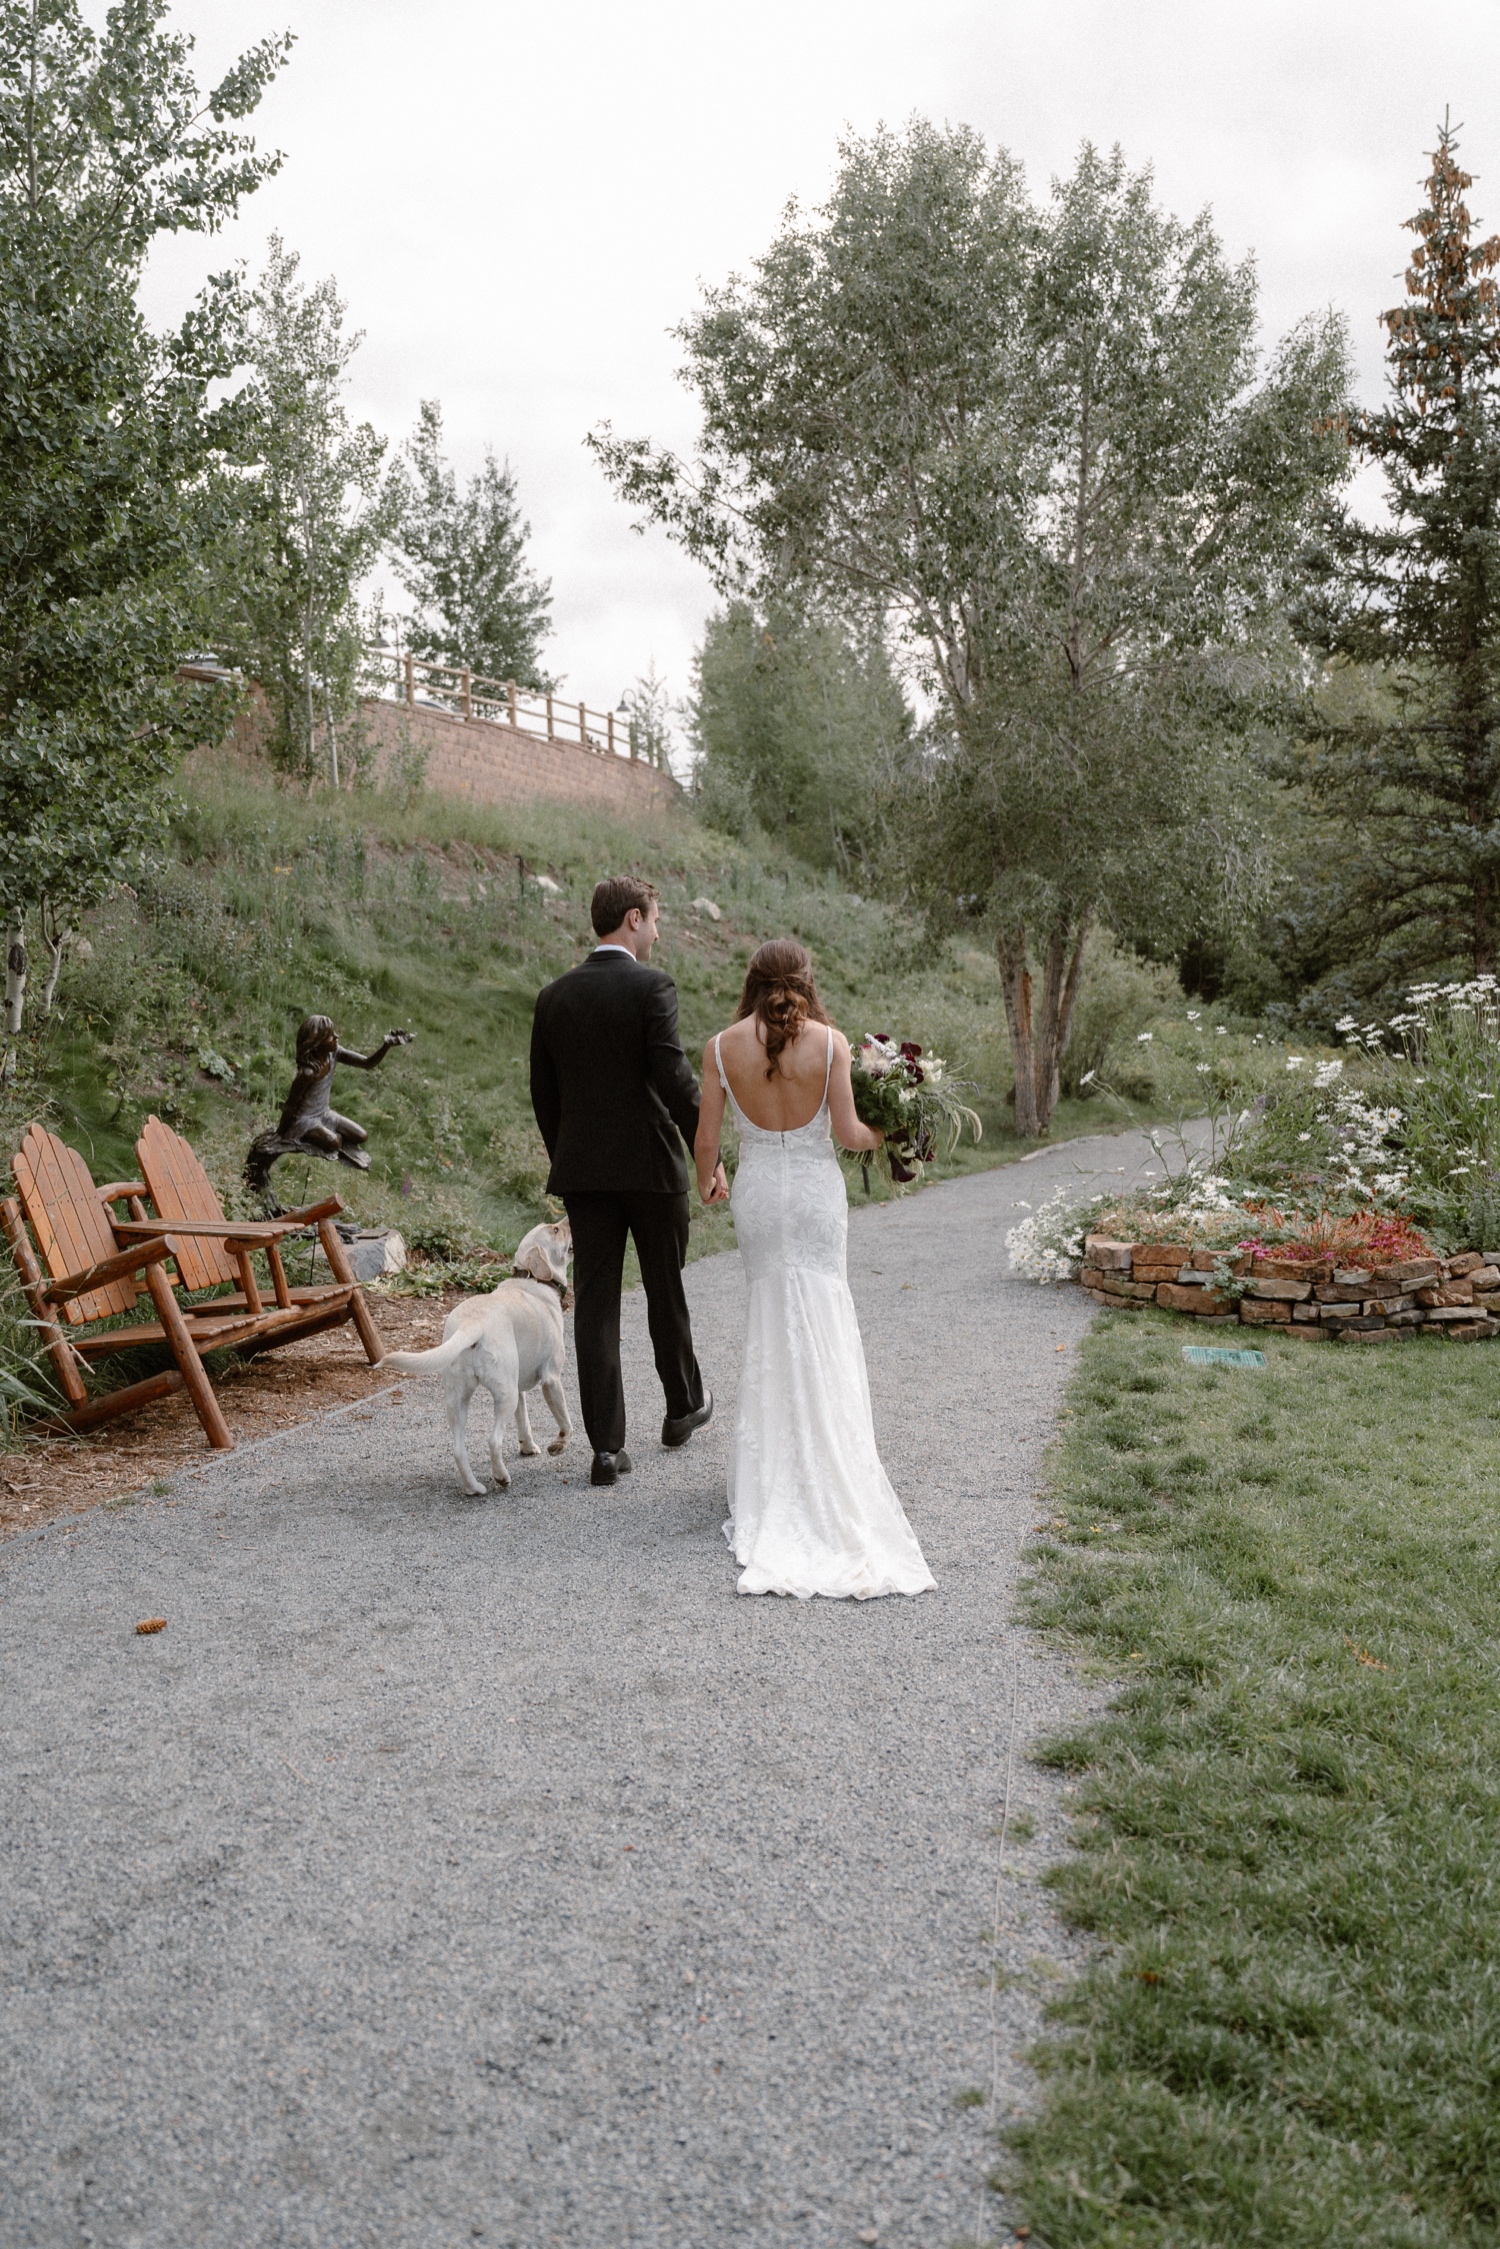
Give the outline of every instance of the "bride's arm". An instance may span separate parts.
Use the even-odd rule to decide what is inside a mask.
[[[852,1089],[850,1046],[844,1034],[835,1029],[833,1059],[829,1087],[830,1121],[834,1135],[842,1147],[851,1152],[859,1152],[880,1147],[884,1134],[877,1128],[865,1125],[856,1114]]]
[[[720,1170],[720,1140],[725,1107],[725,1096],[715,1064],[713,1048],[712,1043],[704,1052],[698,1127],[694,1144],[694,1158],[700,1197],[705,1204],[723,1200],[726,1192]]]

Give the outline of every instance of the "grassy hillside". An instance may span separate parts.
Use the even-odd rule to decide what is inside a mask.
[[[1007,1127],[1008,1060],[995,969],[985,953],[928,946],[915,926],[808,869],[771,863],[675,808],[639,820],[535,804],[500,810],[425,793],[409,804],[374,795],[308,797],[278,788],[262,770],[222,757],[200,760],[185,778],[168,861],[138,894],[121,894],[89,919],[85,944],[67,962],[53,1019],[35,1027],[21,1082],[8,1095],[3,1123],[10,1146],[28,1115],[44,1113],[88,1154],[98,1176],[131,1174],[135,1132],[153,1109],[191,1137],[227,1199],[235,1200],[248,1141],[275,1117],[290,1080],[294,1027],[310,1011],[331,1014],[345,1043],[364,1049],[392,1026],[413,1030],[416,1043],[389,1056],[377,1074],[338,1073],[335,1101],[370,1128],[371,1173],[293,1160],[277,1173],[287,1203],[337,1185],[362,1223],[392,1223],[439,1255],[509,1249],[543,1208],[544,1159],[526,1094],[529,1022],[536,989],[578,960],[591,940],[586,902],[601,873],[643,871],[663,889],[663,937],[655,959],[676,977],[689,1053],[731,1017],[748,953],[767,935],[794,932],[812,948],[830,1010],[852,1035],[896,1029],[935,1047],[977,1082],[987,1141],[960,1163],[992,1162],[1020,1152]],[[698,1214],[694,1249],[723,1246],[729,1221]],[[1059,1113],[1058,1134],[1106,1120],[1078,1104]],[[701,896],[720,906],[719,923],[691,908]]]

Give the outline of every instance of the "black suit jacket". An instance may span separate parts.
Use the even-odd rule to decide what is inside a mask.
[[[595,953],[539,993],[534,1012],[531,1051],[531,1094],[534,1112],[551,1160],[548,1190],[555,1195],[604,1191],[686,1193],[688,1183],[681,1142],[693,1143],[698,1124],[699,1090],[679,1037],[676,989],[671,977],[615,950]]]

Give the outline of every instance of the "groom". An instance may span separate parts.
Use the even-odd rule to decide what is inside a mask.
[[[593,1451],[591,1484],[612,1485],[633,1466],[624,1446],[625,1406],[620,1360],[620,1297],[627,1231],[636,1243],[657,1370],[666,1396],[662,1444],[677,1447],[711,1419],[714,1406],[695,1359],[682,1274],[689,1238],[689,1205],[682,1142],[692,1145],[697,1129],[700,1093],[679,1039],[675,985],[668,975],[647,965],[658,933],[658,893],[648,882],[621,876],[597,885],[590,915],[599,944],[584,962],[542,990],[535,1005],[531,1050],[531,1103],[552,1164],[547,1189],[564,1201],[573,1237],[576,1353],[583,1420]],[[721,1163],[706,1202],[724,1201],[729,1191]]]

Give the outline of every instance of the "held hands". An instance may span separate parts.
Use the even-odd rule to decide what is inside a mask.
[[[721,1159],[716,1165],[706,1188],[700,1178],[699,1184],[700,1198],[706,1208],[729,1200],[729,1188],[724,1165]]]

